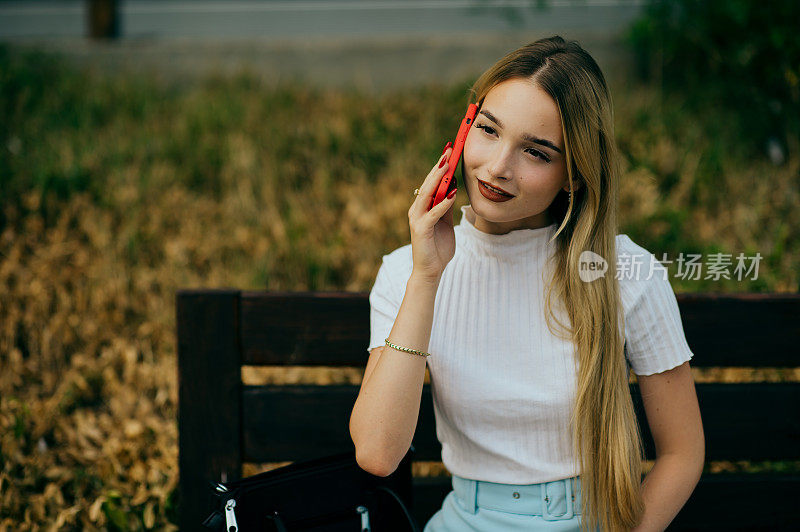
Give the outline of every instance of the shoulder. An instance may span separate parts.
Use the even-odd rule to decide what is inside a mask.
[[[382,256],[382,261],[375,280],[373,290],[387,291],[397,298],[400,298],[410,277],[413,265],[412,250],[411,243],[396,249],[387,254]]]
[[[385,268],[387,273],[391,274],[394,277],[402,277],[405,273],[410,276],[413,265],[412,247],[410,243],[394,250],[382,257],[382,268]]]
[[[616,236],[617,260],[617,264],[626,266],[630,265],[634,266],[645,267],[663,268],[663,266],[652,252],[633,241],[627,234],[620,234]]]
[[[616,238],[617,257],[616,268],[616,276],[618,280],[623,301],[632,306],[644,296],[663,291],[668,288],[671,292],[671,286],[669,282],[667,268],[663,266],[654,254],[642,246],[636,243],[627,234],[619,234]]]
[[[616,237],[616,245],[618,258],[625,256],[636,256],[648,258],[655,256],[652,253],[632,240],[627,234],[618,234]]]

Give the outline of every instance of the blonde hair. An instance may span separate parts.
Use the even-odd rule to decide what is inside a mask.
[[[645,507],[640,490],[643,454],[643,444],[629,389],[624,350],[624,319],[616,274],[616,245],[619,165],[614,135],[612,102],[603,74],[593,58],[576,42],[554,36],[530,43],[506,55],[479,77],[471,89],[471,102],[481,106],[486,95],[495,85],[510,79],[528,79],[549,94],[557,104],[562,125],[567,173],[572,198],[562,188],[547,210],[559,226],[555,236],[555,252],[547,266],[553,271],[546,295],[547,323],[552,332],[551,316],[575,346],[577,383],[575,400],[570,420],[575,466],[581,477],[582,507],[581,530],[630,530],[640,522]],[[579,255],[587,249],[607,259],[608,269],[605,275],[591,282],[582,282],[579,276]],[[572,324],[571,330],[553,314],[553,299]]]

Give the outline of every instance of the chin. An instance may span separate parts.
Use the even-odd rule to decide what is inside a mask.
[[[480,192],[476,192],[480,197],[477,202],[477,203],[470,201],[470,204],[474,212],[483,219],[489,222],[505,222],[512,221],[516,219],[513,215],[510,215],[509,211],[502,206],[502,204],[496,204],[480,196]]]

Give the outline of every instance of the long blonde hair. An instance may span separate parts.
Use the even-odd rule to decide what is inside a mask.
[[[616,247],[619,164],[614,135],[612,102],[603,74],[593,58],[576,42],[554,36],[530,43],[506,55],[479,77],[470,90],[472,102],[481,106],[490,88],[509,79],[529,79],[552,97],[558,107],[562,124],[567,174],[572,197],[562,189],[547,210],[559,226],[555,236],[555,252],[549,264],[553,272],[546,295],[547,325],[553,331],[551,317],[557,322],[564,337],[573,341],[576,349],[576,394],[570,421],[575,466],[580,475],[582,495],[582,530],[629,530],[638,524],[645,509],[640,489],[644,455],[640,431],[629,390],[627,369],[624,354],[624,322],[616,270]],[[579,276],[579,256],[588,249],[606,259],[609,268],[604,276],[584,283]],[[573,324],[571,330],[553,314],[553,300]]]

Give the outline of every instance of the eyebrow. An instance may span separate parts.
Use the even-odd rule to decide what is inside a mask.
[[[549,140],[536,137],[527,133],[523,133],[522,138],[524,140],[533,143],[548,147],[557,152],[562,154],[562,150],[556,146],[553,142]],[[484,115],[499,126],[500,128],[504,127],[502,123],[493,115],[487,110],[482,109],[479,113]]]

